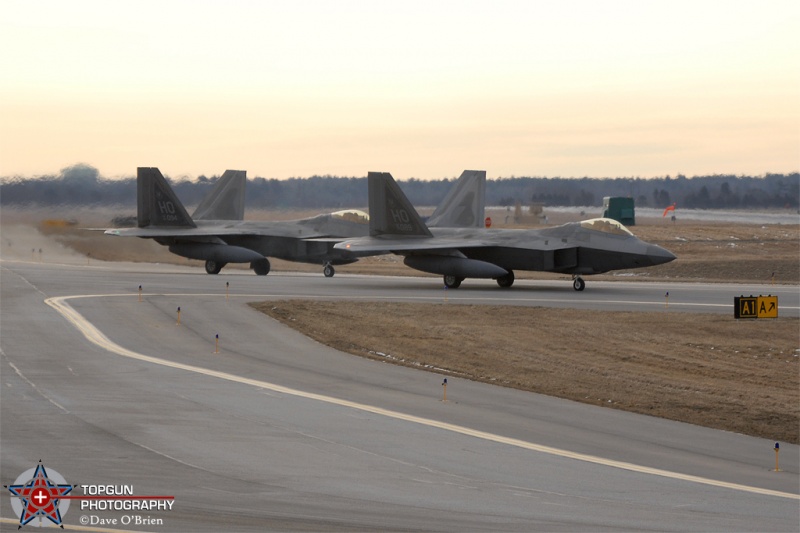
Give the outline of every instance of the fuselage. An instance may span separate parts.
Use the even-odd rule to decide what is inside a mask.
[[[529,230],[513,229],[463,229],[433,228],[434,238],[445,238],[449,241],[463,240],[466,245],[456,249],[467,258],[496,265],[506,270],[539,271],[586,275],[618,270],[654,266],[671,261],[676,258],[672,253],[659,246],[642,241],[617,222],[607,219],[593,219],[588,221],[571,223],[555,227]],[[403,252],[404,255],[429,254],[431,250]],[[478,240],[482,241],[480,246],[468,245]]]

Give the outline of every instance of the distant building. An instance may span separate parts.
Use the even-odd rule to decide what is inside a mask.
[[[604,197],[603,205],[604,209],[603,217],[615,220],[626,226],[635,226],[635,214],[634,199],[629,197]]]

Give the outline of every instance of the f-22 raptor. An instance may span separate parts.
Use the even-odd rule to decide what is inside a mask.
[[[469,228],[428,228],[389,173],[369,172],[368,177],[370,221],[370,236],[350,239],[337,244],[333,248],[359,253],[391,252],[403,256],[406,266],[425,272],[443,275],[445,287],[457,289],[465,278],[492,278],[503,288],[511,287],[514,282],[514,270],[541,271],[571,274],[573,278],[573,289],[583,291],[586,285],[581,276],[621,269],[630,269],[658,265],[674,260],[675,256],[667,250],[639,239],[620,223],[611,219],[601,218],[536,230]]]
[[[227,263],[248,263],[257,275],[267,275],[271,267],[268,257],[276,257],[284,260],[322,265],[325,277],[332,277],[335,273],[334,265],[350,264],[365,256],[378,255],[384,252],[355,253],[334,248],[334,244],[349,238],[369,235],[369,216],[362,211],[350,209],[294,221],[244,221],[244,199],[246,172],[229,170],[225,172],[213,189],[190,216],[159,170],[153,167],[139,167],[137,171],[137,228],[108,229],[105,234],[153,239],[176,255],[204,261],[207,274],[218,274]],[[485,173],[466,171],[451,190],[429,220],[432,226],[472,227],[483,223],[485,183]]]

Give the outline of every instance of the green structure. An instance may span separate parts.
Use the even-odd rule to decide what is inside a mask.
[[[635,214],[634,199],[627,197],[604,197],[604,210],[603,217],[615,220],[626,226],[635,226]]]

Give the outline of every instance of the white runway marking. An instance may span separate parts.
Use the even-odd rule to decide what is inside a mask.
[[[629,471],[756,494],[799,500],[800,495],[721,481],[648,467],[555,448],[430,419],[328,396],[298,390],[280,385],[186,364],[166,360],[138,353],[120,346],[113,342],[67,303],[68,299],[131,296],[131,294],[81,295],[49,298],[44,301],[61,314],[83,334],[89,341],[106,350],[124,357],[251,386],[298,397],[314,400],[357,410],[489,441],[547,454]]]
[[[7,363],[21,379],[27,383],[30,387],[49,402],[65,413],[69,414],[69,411],[44,392],[34,383],[27,378],[19,369],[19,368],[10,361],[7,361]],[[5,357],[5,352],[0,348],[0,356]]]

